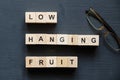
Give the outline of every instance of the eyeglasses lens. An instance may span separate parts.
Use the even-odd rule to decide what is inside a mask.
[[[110,32],[109,34],[105,36],[105,40],[110,47],[116,50],[120,49],[119,48],[119,46],[116,40],[112,35]]]
[[[87,17],[90,24],[93,28],[97,30],[101,30],[101,28],[103,25],[103,24],[99,22],[101,21],[99,21],[95,18],[91,16],[89,16]]]

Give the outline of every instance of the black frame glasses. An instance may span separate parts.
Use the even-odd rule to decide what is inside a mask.
[[[120,52],[120,39],[116,33],[115,32],[110,26],[100,15],[101,14],[99,14],[92,8],[88,9],[90,10],[86,10],[86,17],[88,22],[96,31],[103,32],[105,41],[108,45],[109,47],[118,52]],[[95,26],[95,23],[93,23],[91,18],[90,17],[94,18],[93,19],[98,21],[101,25],[102,26]],[[110,43],[107,38],[109,37],[107,36],[111,36],[113,39],[113,43]],[[115,46],[110,45],[113,44],[114,44],[114,41],[117,45]],[[112,40],[111,39],[111,41],[112,41]],[[116,46],[117,46],[117,47],[116,48]]]

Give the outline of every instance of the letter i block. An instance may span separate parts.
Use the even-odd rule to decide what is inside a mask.
[[[61,67],[66,68],[68,67],[67,58],[68,57],[57,57],[56,60],[57,60],[57,64],[56,67],[60,67],[59,68]]]
[[[26,34],[25,39],[25,43],[26,45],[30,45],[33,44],[33,45],[37,44],[37,38],[36,34]]]
[[[78,45],[78,35],[68,35],[68,45]]]
[[[25,12],[25,23],[35,23],[35,12]]]
[[[47,15],[46,20],[46,22],[49,23],[57,23],[57,12],[46,12],[46,17]]]

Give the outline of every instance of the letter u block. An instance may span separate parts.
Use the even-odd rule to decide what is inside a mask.
[[[57,66],[56,63],[57,63],[56,58],[55,56],[50,57],[49,55],[47,58],[46,56],[46,67],[56,67]]]

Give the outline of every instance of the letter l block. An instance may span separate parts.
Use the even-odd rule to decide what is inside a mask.
[[[25,23],[35,23],[35,12],[25,12]]]

